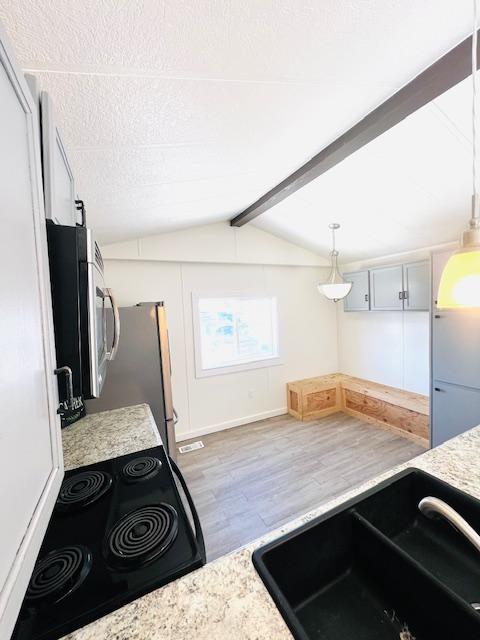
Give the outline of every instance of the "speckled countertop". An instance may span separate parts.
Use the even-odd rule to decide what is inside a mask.
[[[287,640],[293,638],[256,572],[251,561],[252,550],[327,511],[408,466],[415,466],[431,473],[480,499],[480,426],[447,443],[383,474],[336,499],[321,505],[316,509],[239,550],[227,555],[180,579],[143,597],[67,636],[68,640],[195,640]]]
[[[162,442],[149,406],[145,404],[132,406],[89,415],[62,430],[62,439],[65,470],[67,470],[156,446]]]

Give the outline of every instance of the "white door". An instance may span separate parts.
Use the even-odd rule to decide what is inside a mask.
[[[63,475],[59,423],[56,414],[57,400],[53,372],[54,367],[53,334],[49,288],[45,225],[41,184],[39,133],[35,107],[23,76],[14,61],[4,34],[0,29],[0,206],[2,229],[0,236],[0,520],[0,638],[8,638],[15,622]]]

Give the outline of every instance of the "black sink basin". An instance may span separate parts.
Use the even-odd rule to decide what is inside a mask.
[[[425,473],[418,471],[413,471],[402,476],[364,500],[356,506],[356,511],[361,514],[371,523],[439,580],[467,602],[480,602],[480,555],[461,534],[454,529],[446,520],[439,518],[432,520],[424,516],[418,509],[419,500],[428,495],[442,499],[457,511],[475,530],[480,532],[480,502],[472,497]]]
[[[480,614],[471,607],[471,602],[480,602],[480,556],[450,525],[440,520],[429,520],[418,511],[419,500],[427,495],[444,499],[476,529],[480,530],[480,502],[421,471],[412,469],[401,473],[334,510],[254,552],[253,562],[294,636],[299,639],[348,640],[433,640],[447,639],[480,640]]]

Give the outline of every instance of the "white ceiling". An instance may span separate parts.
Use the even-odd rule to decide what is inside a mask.
[[[11,38],[23,68],[38,74],[41,86],[51,93],[76,175],[78,191],[87,204],[89,220],[104,243],[231,218],[305,162],[471,31],[471,0],[185,0],[81,0],[0,0],[0,18]],[[451,218],[469,198],[467,142],[458,131],[468,132],[468,109],[455,126],[433,105],[418,114],[418,124],[404,123],[257,220],[258,226],[323,252],[328,251],[328,223],[333,217],[345,225],[340,238],[344,256],[352,259],[434,242],[426,220],[435,217],[435,234],[450,241],[462,225],[465,214],[454,224]],[[457,170],[459,180],[451,184],[450,170]],[[446,96],[445,113],[451,114]],[[432,143],[438,151],[426,152]]]
[[[388,255],[458,240],[469,216],[472,189],[471,128],[471,80],[467,79],[378,138],[258,218],[254,224],[263,229],[324,254],[329,250],[328,222],[339,222],[342,226],[336,237],[342,263]]]

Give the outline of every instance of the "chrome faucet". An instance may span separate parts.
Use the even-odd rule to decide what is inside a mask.
[[[478,552],[480,552],[480,536],[462,516],[445,502],[437,498],[429,496],[422,499],[418,506],[419,510],[428,518],[443,517],[460,533],[465,537]]]

